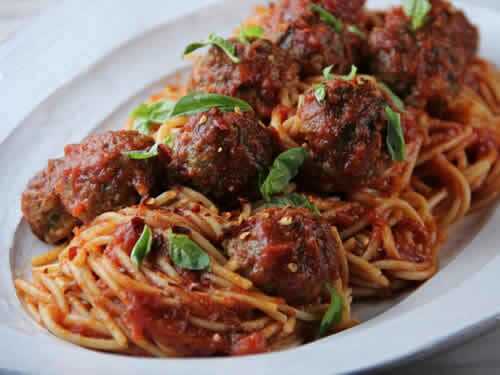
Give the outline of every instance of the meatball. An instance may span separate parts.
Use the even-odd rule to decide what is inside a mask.
[[[54,185],[59,175],[59,169],[64,160],[61,159],[49,160],[48,167],[32,178],[22,196],[22,203],[21,203],[23,215],[30,225],[33,232],[42,240],[48,243],[55,244],[60,242],[71,236],[73,228],[80,222],[66,211],[54,189]]]
[[[271,130],[265,127],[260,123],[252,112],[223,112],[217,109],[213,109],[208,112],[191,117],[180,133],[176,136],[171,151],[171,161],[168,166],[169,176],[174,180],[192,187],[224,204],[230,205],[236,203],[239,197],[255,197],[257,193],[259,172],[264,171],[273,163],[275,137]]]
[[[22,197],[22,212],[33,231],[39,238],[49,243],[58,243],[70,237],[75,226],[83,223],[87,223],[102,213],[138,203],[142,197],[149,195],[156,189],[159,182],[158,176],[158,168],[154,159],[142,160],[133,160],[124,155],[125,151],[149,149],[154,143],[153,139],[133,131],[115,131],[88,137],[80,144],[66,146],[64,158],[49,161],[48,167],[30,181]]]
[[[392,8],[385,16],[385,24],[373,28],[368,40],[371,66],[371,72],[390,86],[394,91],[405,99],[407,103],[416,107],[432,109],[437,108],[445,102],[445,98],[456,92],[463,81],[466,68],[476,54],[478,47],[478,31],[467,19],[463,13],[454,9],[448,2],[441,0],[432,0],[432,9],[429,14],[424,25],[415,31],[411,30],[409,18],[401,7]]]
[[[318,75],[327,66],[333,65],[333,72],[340,74],[347,73],[353,64],[359,64],[363,42],[362,38],[349,30],[347,23],[359,23],[360,15],[365,1],[326,0],[322,1],[300,0],[285,0],[279,3],[271,5],[269,15],[263,22],[268,37],[286,51],[296,60],[300,63],[302,76]],[[345,23],[341,31],[337,31],[321,19],[319,14],[311,10],[311,5],[315,3],[319,4]]]
[[[234,44],[240,63],[234,63],[219,47],[212,47],[206,55],[198,61],[193,70],[190,86],[191,90],[213,93],[242,98],[250,104],[261,118],[268,119],[274,107],[279,104],[281,91],[286,87],[291,87],[298,82],[299,66],[285,52],[268,41],[261,39],[248,44],[241,43],[234,38],[229,41]]]
[[[55,186],[57,192],[69,213],[83,222],[87,223],[103,212],[114,210],[138,203],[142,197],[148,196],[153,192],[155,183],[155,159],[139,160],[133,160],[124,154],[125,151],[149,149],[154,143],[153,139],[134,131],[116,131],[102,134],[89,136],[80,144],[69,145],[65,147],[65,155],[61,175]]]
[[[297,113],[301,126],[292,136],[295,141],[308,149],[310,155],[301,171],[300,181],[310,189],[325,192],[349,192],[367,185],[382,174],[391,164],[391,159],[385,142],[387,122],[385,108],[388,104],[383,94],[373,80],[359,76],[352,80],[334,79],[325,83],[326,93],[324,100],[318,102],[313,89],[306,93]]]
[[[359,22],[363,16],[363,10],[366,0],[283,0],[276,4],[272,4],[271,6],[276,15],[279,15],[278,21],[291,22],[303,17],[308,18],[312,17],[312,14],[309,9],[312,4],[317,4],[335,16],[346,22],[353,23]]]
[[[236,261],[240,267],[238,271],[253,282],[255,286],[269,293],[284,298],[289,304],[300,305],[316,302],[321,295],[322,288],[327,284],[338,278],[337,255],[338,245],[332,235],[330,225],[307,209],[301,208],[274,208],[262,209],[252,216],[235,229],[225,243],[225,247],[232,260]]]

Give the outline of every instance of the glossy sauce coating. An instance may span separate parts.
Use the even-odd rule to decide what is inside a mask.
[[[384,108],[388,105],[386,100],[374,82],[358,77],[353,80],[334,79],[327,82],[325,99],[319,102],[312,89],[306,94],[297,114],[302,124],[299,134],[294,135],[294,140],[308,149],[310,156],[302,170],[302,181],[307,187],[317,191],[338,192],[349,192],[366,185],[372,180],[382,174],[391,164],[391,159],[386,148],[386,135],[387,119]]]
[[[466,68],[477,52],[479,40],[478,32],[475,26],[470,23],[462,12],[455,9],[447,2],[440,0],[431,0],[432,8],[423,26],[414,32],[410,27],[410,20],[401,7],[392,8],[385,15],[384,23],[374,28],[371,33],[369,39],[370,64],[372,73],[390,85],[393,90],[404,98],[411,105],[423,108],[427,106],[432,110],[442,104],[446,98],[456,92],[463,81]]]
[[[302,76],[319,75],[326,66],[333,65],[333,72],[341,74],[347,73],[353,64],[359,64],[363,39],[359,36],[347,30],[348,24],[355,24],[359,27],[364,1],[335,1],[286,0],[270,5],[270,15],[263,21],[267,36],[285,50],[294,59],[300,63]],[[312,4],[320,5],[344,23],[343,29],[339,31],[323,21],[317,13],[313,12],[310,8]]]
[[[281,49],[266,40],[260,39],[247,44],[241,42],[234,38],[229,41],[234,44],[236,51],[236,56],[240,59],[240,63],[234,63],[219,47],[213,47],[198,61],[193,70],[190,86],[192,90],[219,94],[241,98],[249,103],[260,117],[265,119],[270,117],[273,108],[279,103],[281,90],[288,86],[292,86],[297,83],[298,79],[299,66]]]
[[[133,160],[122,153],[126,151],[149,149],[155,142],[150,138],[133,131],[116,131],[87,137],[81,144],[66,145],[65,150],[64,164],[61,175],[56,184],[56,191],[70,214],[86,224],[101,213],[118,209],[138,203],[142,197],[150,194],[154,191],[155,180],[154,159],[140,160]]]
[[[236,204],[238,198],[249,198],[258,196],[258,176],[260,171],[265,171],[273,161],[275,144],[274,135],[271,130],[260,123],[252,112],[224,112],[214,109],[208,112],[191,117],[181,132],[175,139],[172,151],[172,160],[168,167],[170,177],[177,182],[188,185],[226,205]]]
[[[132,131],[115,131],[87,137],[81,144],[66,145],[64,158],[49,161],[48,167],[32,179],[23,194],[22,201],[23,214],[37,236],[48,243],[58,243],[70,237],[73,229],[76,225],[89,222],[101,213],[118,209],[138,203],[142,197],[149,195],[158,188],[159,183],[157,166],[155,160],[132,160],[122,152],[136,150],[147,150],[155,143],[151,138]]]
[[[54,160],[49,160],[47,168],[40,172],[34,177],[30,181],[22,196],[22,203],[21,203],[23,215],[30,225],[33,232],[42,240],[48,243],[56,244],[71,236],[73,228],[80,222],[67,212],[55,190],[54,185],[60,175],[60,167],[64,163],[62,159],[56,159]]]
[[[258,212],[235,229],[225,245],[228,254],[240,265],[239,272],[251,280],[259,288],[273,295],[284,298],[288,303],[298,305],[316,302],[320,297],[325,283],[330,283],[337,279],[338,275],[337,264],[337,244],[333,238],[328,224],[308,210],[300,208],[267,208]]]
[[[121,319],[136,339],[147,338],[153,338],[165,346],[174,349],[178,355],[185,356],[239,355],[259,353],[267,351],[267,343],[265,337],[258,333],[249,334],[238,329],[241,324],[242,320],[252,319],[254,312],[252,307],[227,297],[221,302],[215,302],[206,292],[198,291],[202,285],[207,288],[202,277],[203,272],[188,272],[195,275],[187,275],[182,269],[176,268],[182,279],[180,283],[171,284],[171,288],[176,288],[175,295],[180,302],[176,305],[162,303],[162,296],[128,291]],[[134,217],[128,222],[118,226],[113,236],[114,240],[103,252],[119,266],[119,262],[115,252],[120,251],[130,254],[135,243],[139,237],[145,222],[139,217]],[[154,239],[149,257],[168,256],[167,241],[164,230],[157,228],[152,228],[154,232]],[[209,321],[222,323],[231,328],[230,330],[218,332],[192,325],[189,320],[192,316]]]

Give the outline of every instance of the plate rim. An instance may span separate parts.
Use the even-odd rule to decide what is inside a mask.
[[[282,356],[292,360],[294,356],[315,359],[320,355],[322,364],[328,357],[328,352],[335,339],[339,337],[348,345],[352,345],[352,340],[345,340],[346,335],[341,334],[286,352],[239,358],[189,359],[175,360],[142,359],[120,357],[120,361],[115,361],[117,356],[85,350],[68,344],[64,351],[84,360],[96,356],[103,366],[112,366],[127,373],[138,363],[148,366],[151,371],[163,371],[167,365],[170,372],[183,373],[191,368],[199,370],[201,366],[209,373],[216,373],[218,369],[237,370],[244,375],[246,366],[253,371],[256,367],[265,368],[280,363]],[[499,301],[486,294],[476,294],[477,302],[482,307],[493,307],[489,313],[482,314],[478,321],[477,311],[466,307],[447,323],[456,322],[456,329],[444,329],[444,327],[436,327],[436,332],[440,331],[441,335],[432,339],[422,337],[418,345],[413,344],[412,350],[404,349],[378,357],[378,361],[360,361],[360,367],[355,368],[347,364],[343,364],[345,372],[367,370],[382,366],[392,365],[411,358],[422,351],[438,348],[453,339],[461,338],[473,334],[495,322],[498,318]],[[112,48],[105,51],[103,45],[100,57],[94,56],[92,62],[82,70],[68,77],[66,81],[56,81],[57,85],[47,89],[42,100],[38,102],[34,100],[24,108],[23,116],[8,119],[8,125],[14,125],[13,129],[2,139],[0,134],[0,149],[9,141],[10,136],[18,130],[16,126],[24,121],[44,100],[56,95],[59,89],[85,73],[90,66],[98,64],[120,46],[146,33],[149,28],[138,28],[135,33],[121,35],[122,40]],[[488,280],[495,282],[496,270],[500,268],[500,256],[497,256],[471,278],[467,284],[456,288],[452,292],[440,297],[424,306],[417,308],[398,319],[399,324],[406,324],[409,315],[427,314],[439,302],[456,300],[457,294],[475,291]],[[481,232],[466,248],[473,248],[481,237],[487,235],[495,237],[495,223],[500,223],[500,212],[495,212],[488,220]],[[183,10],[189,11],[223,2],[222,0],[185,0]],[[27,36],[63,10],[58,8],[57,12],[48,12],[40,18],[39,22],[26,33],[21,35]],[[0,46],[0,73],[6,65],[2,57],[9,55],[4,52],[23,38],[17,36],[9,46]],[[0,334],[15,341],[18,333],[0,324]],[[23,371],[39,369],[32,362],[20,367],[16,364],[6,368]],[[79,1],[69,0],[59,7],[68,13]],[[37,336],[43,343],[61,342],[47,334]],[[464,8],[485,10],[487,8],[455,2]],[[11,232],[10,238],[2,237],[2,243],[12,244],[15,231]],[[36,365],[46,363],[43,357],[38,356]],[[380,331],[380,327],[370,325],[370,330]],[[310,364],[302,369],[298,364],[296,370],[308,370]],[[157,19],[158,24],[169,22],[164,19]],[[15,75],[4,78],[7,82],[14,79]],[[12,360],[11,356],[5,360],[7,367]],[[96,1],[94,5],[97,12],[100,3]],[[393,321],[383,322],[384,325],[393,325]],[[126,0],[126,4],[133,4],[135,0]],[[123,1],[111,0],[111,2],[123,4]],[[500,16],[498,11],[486,10]],[[62,370],[58,366],[54,365],[53,370]],[[0,367],[3,367],[4,359],[0,359]],[[402,340],[401,344],[409,345],[407,341]],[[160,4],[162,0],[155,0],[152,2]],[[359,336],[367,338],[368,332]],[[12,348],[6,347],[8,353],[12,352]],[[429,331],[422,329],[420,335]],[[26,111],[30,105],[32,110]],[[359,328],[367,329],[365,325]],[[65,345],[55,345],[60,348]],[[1,343],[0,348],[6,345]],[[81,355],[75,354],[82,351]]]

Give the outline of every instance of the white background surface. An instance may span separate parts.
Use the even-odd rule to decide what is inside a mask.
[[[500,374],[500,361],[499,357],[500,341],[500,324],[497,329],[467,343],[445,353],[441,353],[415,363],[394,369],[389,373],[423,374]],[[48,7],[57,5],[60,0],[0,0],[0,46],[3,40],[14,37],[16,33],[22,33],[22,29],[32,21],[41,12]],[[500,10],[500,0],[474,0],[474,4],[493,7]],[[0,124],[0,139],[4,135]],[[380,340],[390,340],[390,337],[384,337]],[[173,0],[165,0],[168,5]],[[0,104],[0,113],[3,112]],[[361,349],[359,355],[363,355]]]

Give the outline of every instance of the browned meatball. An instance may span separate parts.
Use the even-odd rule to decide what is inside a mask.
[[[232,234],[225,244],[226,250],[231,257],[240,267],[238,271],[251,280],[255,286],[272,294],[283,298],[290,304],[299,305],[317,302],[323,287],[327,284],[338,278],[337,259],[338,244],[332,236],[330,226],[319,217],[312,214],[309,210],[301,208],[267,208],[258,212],[240,225]]]
[[[261,118],[269,118],[274,107],[279,104],[281,90],[287,86],[292,87],[298,80],[299,67],[285,52],[268,41],[261,39],[248,44],[244,44],[234,39],[230,39],[236,49],[236,54],[240,60],[239,64],[232,62],[226,54],[218,47],[212,47],[206,55],[198,61],[193,70],[190,90],[214,93],[241,98],[250,104]]]
[[[388,120],[385,111],[387,101],[375,82],[360,75],[352,80],[334,79],[326,82],[326,96],[320,103],[314,95],[314,89],[307,92],[302,103],[299,107],[297,115],[301,123],[300,129],[292,136],[294,140],[308,149],[310,156],[301,170],[301,181],[311,190],[330,192],[350,192],[369,183],[384,172],[391,164],[391,159],[386,146],[386,129]]]
[[[278,21],[291,22],[295,21],[300,18],[308,18],[313,17],[309,9],[312,4],[317,4],[335,16],[344,21],[351,23],[358,23],[363,17],[363,10],[366,0],[282,0],[270,5],[274,8],[275,15],[279,15]]]
[[[191,117],[180,133],[175,139],[172,149],[172,160],[169,165],[169,176],[175,181],[186,184],[214,198],[224,204],[231,204],[237,202],[237,198],[244,197],[256,197],[258,190],[258,176],[260,171],[265,171],[273,161],[273,153],[275,141],[273,132],[261,124],[252,112],[224,112],[214,109],[208,112]]]
[[[61,159],[49,160],[48,167],[32,178],[22,196],[22,211],[24,216],[30,225],[33,232],[42,240],[48,243],[56,244],[71,236],[73,228],[78,224],[78,220],[67,213],[58,196],[54,190],[54,184],[60,174],[59,169],[64,160]]]
[[[478,31],[467,19],[463,13],[453,8],[448,2],[441,0],[431,0],[432,8],[423,26],[415,31],[411,30],[410,20],[401,7],[394,8],[386,13],[384,24],[374,28],[369,37],[369,49],[372,73],[387,83],[397,93],[406,99],[407,103],[422,108],[429,105],[431,110],[442,105],[444,99],[456,92],[459,86],[463,81],[466,67],[477,52],[478,46]]]
[[[32,179],[22,197],[22,208],[24,216],[37,236],[44,241],[51,243],[58,243],[70,237],[73,229],[78,224],[87,223],[102,213],[138,203],[141,198],[152,193],[158,183],[156,160],[132,160],[122,153],[126,151],[148,149],[155,143],[151,138],[134,131],[115,131],[88,137],[80,144],[66,146],[64,158],[50,161],[47,168]]]
[[[153,139],[134,131],[114,131],[87,137],[81,144],[67,145],[65,149],[64,164],[62,168],[61,175],[55,186],[63,204],[71,215],[86,223],[102,213],[138,203],[142,197],[150,195],[154,189],[155,180],[154,159],[140,160],[133,160],[124,154],[125,151],[149,149],[154,143]]]
[[[271,4],[269,16],[263,22],[267,36],[285,50],[296,60],[300,63],[302,76],[318,75],[326,66],[333,65],[333,72],[340,74],[347,73],[353,64],[359,64],[363,39],[358,35],[349,31],[349,23],[359,25],[364,1],[328,0],[319,1],[305,0],[284,0],[276,4]],[[321,19],[318,13],[312,11],[310,6],[316,3],[345,23],[341,31],[336,30]]]

